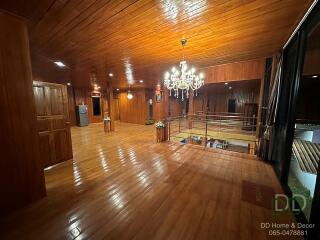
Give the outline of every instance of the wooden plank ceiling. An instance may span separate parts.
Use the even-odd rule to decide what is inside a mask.
[[[187,38],[188,42],[184,52],[187,60],[199,68],[222,63],[264,57],[272,54],[282,46],[303,14],[310,5],[313,0],[178,0],[77,0],[45,0],[41,1],[33,0],[1,0],[0,8],[26,18],[29,27],[34,75],[41,77],[46,81],[61,82],[71,82],[76,86],[90,86],[90,73],[95,73],[99,84],[103,86],[110,71],[114,74],[112,81],[114,87],[127,87],[129,81],[135,81],[134,87],[152,87],[162,80],[164,71],[180,60],[182,56],[182,49],[180,43],[182,37]],[[61,60],[69,67],[63,70],[57,68],[51,61]],[[140,79],[144,80],[143,84],[139,83]]]

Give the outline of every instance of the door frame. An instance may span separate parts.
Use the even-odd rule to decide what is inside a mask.
[[[294,41],[297,36],[298,40],[298,49],[296,59],[296,66],[293,81],[285,86],[281,86],[280,95],[284,88],[290,87],[289,101],[288,104],[287,127],[285,131],[285,150],[283,155],[281,156],[284,160],[281,164],[281,172],[275,169],[280,179],[281,184],[286,194],[291,198],[292,193],[288,185],[288,178],[290,167],[292,150],[292,146],[294,138],[294,127],[296,119],[296,111],[300,82],[303,71],[304,63],[308,34],[316,25],[320,24],[320,4],[318,1],[317,3],[306,19],[302,24],[287,46],[284,49],[284,53],[290,47],[290,43]],[[309,229],[307,239],[314,239],[319,238],[320,234],[320,163],[319,165],[314,194],[311,211],[310,219],[308,222],[302,211],[299,215],[295,215],[298,222],[305,223],[315,223],[315,229]],[[275,141],[279,140],[279,136],[275,136]],[[283,77],[283,70],[282,72],[281,80]],[[285,66],[285,61],[282,65]]]

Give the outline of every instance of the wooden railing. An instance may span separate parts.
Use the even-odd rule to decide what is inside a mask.
[[[237,141],[248,143],[250,147],[250,152],[254,152],[255,144],[255,138],[257,123],[257,117],[246,117],[241,114],[224,114],[221,113],[217,114],[212,114],[208,115],[200,114],[184,116],[168,117],[167,122],[167,128],[169,141],[172,138],[180,138],[183,142],[187,134],[189,138],[195,135],[203,139],[201,141],[205,148],[208,146],[208,141],[213,139],[220,140],[224,142]]]

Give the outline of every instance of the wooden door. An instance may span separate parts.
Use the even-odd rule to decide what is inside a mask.
[[[41,82],[34,82],[33,88],[35,99],[38,131],[40,142],[41,156],[43,160],[43,166],[46,167],[71,159],[73,157],[69,117],[68,110],[68,106],[67,89],[64,85]]]

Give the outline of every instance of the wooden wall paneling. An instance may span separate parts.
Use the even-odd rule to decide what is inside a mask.
[[[234,82],[229,83],[227,86],[222,83],[207,84],[198,92],[198,96],[193,96],[193,112],[196,113],[202,112],[205,113],[224,113],[228,112],[228,99],[236,99],[236,113],[244,113],[244,105],[247,103],[259,103],[260,89],[260,80],[254,80]],[[175,108],[174,106],[178,106],[179,109],[173,110],[177,113],[183,113],[185,106],[185,102],[180,99],[170,98],[170,108],[171,110]],[[232,88],[230,91],[228,88],[230,85]]]
[[[169,96],[169,101],[170,115],[175,117],[180,116],[183,114],[183,110],[185,106],[185,101],[183,102],[179,99],[175,98],[177,97],[172,96],[170,98]]]
[[[113,107],[115,111],[115,119],[116,121],[120,120],[120,115],[119,104],[119,100],[118,98],[114,98],[113,103],[114,106]]]
[[[46,195],[44,175],[41,161],[39,139],[37,133],[36,110],[32,86],[32,73],[30,59],[28,33],[26,26],[22,20],[7,14],[0,11],[0,98],[0,110],[1,120],[0,129],[1,133],[0,144],[1,155],[0,168],[0,215],[6,214],[14,209],[21,207]],[[40,107],[37,111],[42,112],[44,108]]]
[[[261,79],[265,66],[265,58],[257,59],[239,62],[232,63],[213,66],[203,69],[205,76],[205,84],[225,82],[239,81],[244,80],[252,80]]]
[[[119,103],[120,117],[120,121],[125,122],[140,124],[145,124],[145,123],[147,119],[147,102],[146,98],[145,89],[141,90],[132,91],[133,95],[133,97],[130,101],[127,97],[127,92],[123,92],[119,93]]]
[[[76,126],[77,123],[76,118],[75,106],[75,101],[74,90],[72,86],[67,86],[68,103],[69,115],[69,119],[71,127],[72,126]]]
[[[205,113],[206,111],[206,100],[207,100],[206,98],[207,92],[203,92],[205,93],[202,95],[198,94],[198,96],[194,96],[193,100],[194,112],[195,114],[200,112]]]
[[[223,113],[228,112],[228,99],[236,99],[236,113],[244,113],[244,107],[245,103],[259,103],[260,85],[260,80],[250,81],[245,81],[230,83],[227,87],[223,84],[213,84],[209,86],[206,90],[208,95],[209,107],[209,112],[219,113]],[[228,88],[230,85],[232,88],[230,91]],[[203,92],[200,93],[203,94]]]
[[[63,161],[70,160],[73,156],[69,117],[69,112],[68,105],[69,105],[67,89],[65,85],[41,82],[33,82],[33,86],[35,99],[35,103],[37,111],[37,120],[39,137],[41,148],[41,154],[43,161],[43,166],[45,167],[53,165]]]
[[[317,63],[320,58],[320,49],[308,49],[305,54],[305,56],[304,63],[305,61],[303,72],[304,75],[318,75],[320,74],[320,70],[318,65]],[[315,42],[317,41],[316,39]]]

